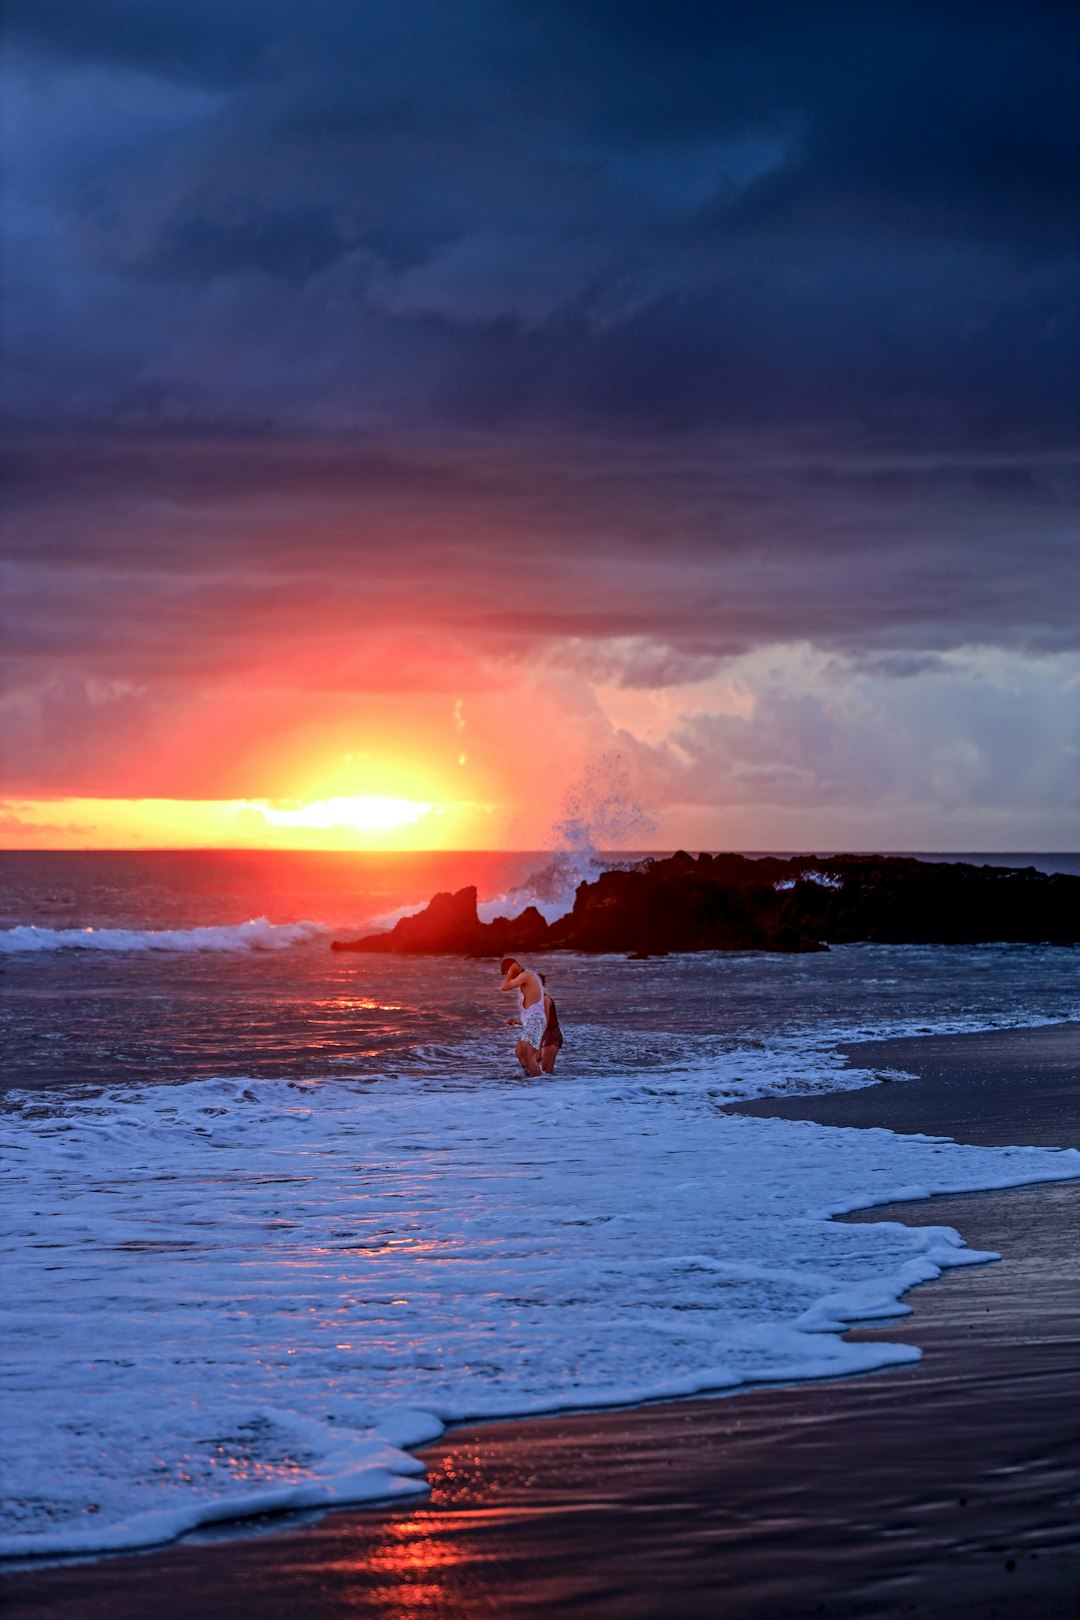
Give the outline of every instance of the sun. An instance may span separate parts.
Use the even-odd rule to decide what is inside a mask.
[[[367,795],[356,797],[333,797],[292,806],[284,806],[266,802],[257,803],[257,807],[269,826],[326,831],[338,828],[367,833],[386,833],[415,825],[435,809],[435,803],[376,795]]]

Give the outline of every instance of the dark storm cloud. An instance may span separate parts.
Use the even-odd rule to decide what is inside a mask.
[[[52,313],[39,279],[23,291],[31,352],[43,367],[21,401],[34,418],[362,423],[390,418],[416,425],[465,420],[681,429],[709,421],[769,421],[817,411],[932,432],[935,410],[972,438],[1032,425],[1064,431],[1075,385],[1075,313],[1066,297],[1076,244],[1076,20],[1064,6],[685,7],[536,4],[253,5],[17,4],[12,25],[31,127],[48,121],[56,72],[95,86],[105,122],[118,84],[137,75],[158,83],[173,120],[131,104],[90,175],[74,141],[45,176],[51,217],[41,220],[33,150],[26,154],[28,201],[12,203],[14,229],[51,242]]]
[[[232,87],[250,71],[290,10],[269,0],[252,0],[223,7],[215,0],[187,0],[182,4],[159,4],[148,8],[122,0],[99,0],[92,11],[69,0],[34,0],[9,7],[9,31],[15,40],[35,47],[48,57],[79,63],[131,68],[165,78]]]
[[[974,642],[1042,653],[1076,645],[1075,470],[1062,455],[1077,423],[1077,13],[1063,4],[666,6],[641,0],[472,0],[472,4],[182,0],[12,0],[7,75],[14,135],[5,208],[11,583],[5,629],[35,681],[50,661],[119,683],[208,677],[257,660],[261,637],[291,651],[429,625],[451,663],[462,645],[499,659],[563,656],[597,679],[642,688],[698,680],[719,661],[765,642],[809,640],[897,681],[929,672],[939,652]],[[328,680],[439,679],[437,664],[372,657],[338,663]]]

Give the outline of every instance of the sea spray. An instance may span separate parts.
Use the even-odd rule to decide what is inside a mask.
[[[627,764],[618,752],[608,752],[592,763],[567,791],[546,845],[550,853],[545,863],[505,894],[485,902],[478,909],[482,921],[490,921],[497,915],[514,914],[534,904],[550,923],[571,910],[578,884],[595,879],[603,870],[630,864],[601,853],[638,848],[656,827],[652,813],[632,795]]]

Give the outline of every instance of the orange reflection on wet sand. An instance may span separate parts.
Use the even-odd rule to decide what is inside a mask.
[[[447,1535],[445,1520],[439,1533],[439,1517],[433,1514],[419,1514],[412,1517],[386,1523],[380,1543],[355,1567],[375,1580],[364,1588],[365,1611],[401,1620],[426,1619],[442,1610],[456,1582],[447,1576],[469,1561],[453,1535]]]

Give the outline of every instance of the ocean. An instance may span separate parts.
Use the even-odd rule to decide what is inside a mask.
[[[712,953],[642,961],[555,953],[540,959],[567,1038],[554,1077],[527,1081],[514,1065],[510,1006],[492,962],[332,954],[328,942],[396,917],[441,890],[475,882],[490,916],[504,895],[558,913],[583,860],[540,854],[341,855],[223,852],[109,854],[0,853],[0,1049],[2,1060],[5,1484],[0,1553],[11,1558],[129,1550],[262,1513],[411,1496],[425,1488],[413,1449],[454,1421],[609,1405],[871,1370],[918,1357],[903,1339],[904,1291],[949,1266],[986,1261],[949,1228],[835,1222],[834,1214],[895,1200],[1078,1176],[1080,1154],[1025,1146],[997,1149],[723,1113],[731,1099],[905,1080],[846,1067],[837,1047],[860,1038],[1005,1027],[1080,1017],[1075,948],[853,946],[805,956]],[[891,1341],[851,1345],[840,1336],[849,1322],[897,1320]],[[1076,855],[963,857],[1078,873]]]

